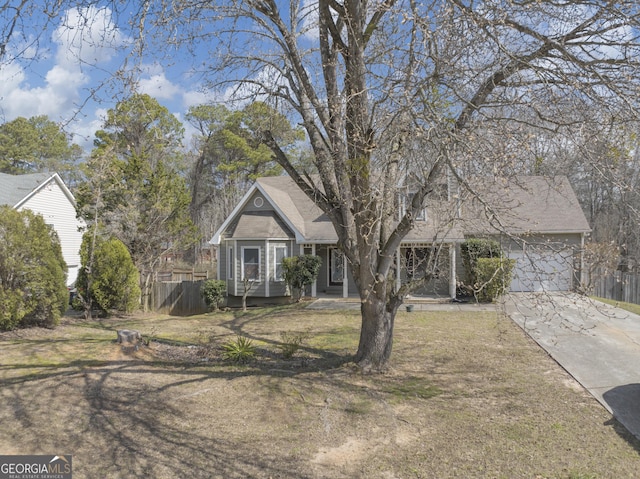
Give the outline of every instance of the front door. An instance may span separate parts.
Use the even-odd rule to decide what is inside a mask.
[[[330,248],[329,277],[329,285],[342,285],[344,280],[344,255],[340,250],[335,248]]]

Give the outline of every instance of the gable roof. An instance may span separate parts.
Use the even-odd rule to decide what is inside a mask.
[[[471,190],[463,193],[461,215],[452,202],[437,202],[427,207],[427,221],[416,221],[415,226],[404,239],[404,243],[441,241],[450,242],[464,241],[465,235],[495,234],[501,232],[518,235],[525,234],[543,234],[588,233],[590,228],[573,190],[566,177],[521,176],[514,178],[475,177],[469,183]],[[331,222],[324,212],[287,176],[259,178],[210,240],[210,244],[220,244],[222,234],[229,228],[233,238],[269,238],[287,236],[287,227],[294,235],[298,243],[317,243],[336,244],[337,235]],[[258,215],[243,210],[256,191],[260,192],[273,208],[277,215]]]
[[[498,231],[519,235],[528,234],[586,233],[591,231],[590,227],[571,185],[565,176],[550,177],[534,176],[518,176],[514,178],[477,177],[468,181],[471,189],[461,196],[468,196],[462,207],[463,229],[469,234],[494,234]]]
[[[243,210],[256,191],[260,192],[271,205],[283,223],[290,229],[298,243],[335,244],[338,238],[332,223],[328,217],[296,184],[293,179],[287,176],[258,178],[233,211],[210,240],[210,244],[220,244],[222,234],[229,229],[233,238],[264,238],[273,237],[276,223],[271,219],[252,217]],[[415,227],[404,240],[408,242],[421,242],[438,240],[455,241],[462,241],[464,237],[460,229],[453,225],[451,219],[444,219],[444,215],[439,215],[429,213],[425,222],[417,222]],[[254,220],[252,232],[248,227],[250,220]],[[238,232],[238,225],[242,225],[241,232]]]
[[[329,219],[318,206],[313,203],[288,175],[278,177],[259,177],[211,239],[208,243],[219,244],[223,233],[237,220],[242,223],[243,217],[246,223],[246,214],[243,210],[255,192],[260,192],[271,205],[284,225],[292,232],[298,243],[315,242],[333,243],[337,242],[337,235]],[[267,231],[257,231],[266,228],[273,232],[275,222],[271,222],[254,223],[255,228],[251,237],[267,237]],[[241,234],[234,231],[233,237],[237,237]]]
[[[41,189],[51,181],[55,181],[59,186],[72,204],[75,205],[75,200],[72,194],[57,173],[50,173],[44,172],[21,175],[13,175],[0,173],[0,205],[8,205],[14,208],[18,208]]]
[[[280,176],[278,177],[264,177],[257,180],[276,206],[276,211],[287,216],[301,237],[301,242],[318,243],[324,242],[329,243],[337,242],[337,235],[329,217],[300,189],[292,178],[288,176]]]

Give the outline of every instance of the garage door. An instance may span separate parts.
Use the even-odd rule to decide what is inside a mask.
[[[516,260],[513,279],[511,285],[511,291],[518,292],[547,291],[571,291],[573,270],[573,256],[570,250],[557,251],[539,248],[535,250],[530,248],[525,252],[510,252],[509,257]]]

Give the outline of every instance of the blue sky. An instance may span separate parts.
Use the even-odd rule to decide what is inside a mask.
[[[115,13],[108,7],[92,6],[63,10],[62,15],[50,20],[43,16],[25,17],[25,21],[18,24],[4,58],[0,58],[0,122],[10,121],[20,116],[27,118],[38,115],[47,115],[51,120],[64,124],[66,130],[74,135],[73,141],[91,150],[95,131],[100,129],[107,110],[114,107],[118,100],[123,99],[124,81],[112,79],[117,72],[126,72],[136,79],[135,91],[153,96],[185,125],[187,142],[195,130],[183,120],[190,106],[214,102],[228,104],[237,85],[229,84],[223,90],[215,92],[204,88],[202,74],[193,74],[194,65],[208,66],[216,54],[215,36],[209,36],[206,43],[197,47],[195,52],[174,51],[166,44],[150,44],[142,58],[133,54],[136,49],[136,43],[129,24],[138,12],[124,11]],[[314,0],[302,0],[302,24],[305,39],[314,40],[317,36]],[[6,7],[0,7],[0,35],[10,16]],[[46,8],[47,2],[34,1],[36,15]],[[266,71],[254,72],[263,81],[274,73]],[[125,2],[129,9],[141,8],[141,2]],[[248,43],[239,47],[252,50],[255,46]],[[200,19],[206,27],[208,19]],[[167,24],[175,29],[181,26]],[[19,4],[18,0],[8,2]]]
[[[227,91],[203,92],[202,76],[191,74],[195,61],[202,60],[206,64],[214,60],[215,50],[209,55],[210,42],[194,52],[194,57],[184,51],[174,54],[166,43],[147,50],[141,59],[130,54],[137,46],[127,24],[133,17],[131,12],[124,11],[116,15],[108,7],[89,7],[81,9],[69,9],[43,28],[43,17],[30,19],[18,24],[4,58],[0,59],[0,121],[10,121],[19,116],[47,115],[53,121],[64,123],[68,131],[74,134],[74,141],[86,147],[91,147],[95,131],[101,127],[105,113],[123,98],[123,82],[107,82],[118,71],[135,72],[136,92],[150,94],[186,125],[187,138],[194,132],[183,119],[190,106],[211,102],[225,102],[230,98],[233,85],[229,85]],[[303,37],[313,41],[317,31],[313,26],[316,20],[314,0],[302,0],[303,9],[299,14],[304,20],[301,25],[302,29],[310,27]],[[261,71],[252,72],[263,82],[276,81],[272,72],[260,65]],[[600,46],[600,55],[618,57],[619,49]],[[607,33],[611,36],[624,37],[631,34],[625,26]],[[0,34],[7,20],[5,11],[0,6]],[[246,43],[237,47],[254,55],[252,44]],[[33,1],[37,10],[44,9],[46,2]],[[141,2],[124,2],[131,8],[138,8]],[[568,28],[566,22],[560,20],[555,28]],[[167,26],[180,30],[180,24],[172,25],[168,21]],[[214,41],[214,36],[210,36],[206,41]],[[8,0],[18,4],[18,0]],[[543,30],[551,28],[548,24]]]
[[[66,10],[64,18],[58,19],[44,31],[34,31],[42,26],[34,19],[31,32],[28,25],[13,34],[6,57],[0,61],[0,122],[10,121],[20,116],[28,118],[37,115],[47,115],[51,120],[66,124],[66,130],[74,134],[74,142],[90,148],[96,130],[100,128],[105,112],[122,97],[122,82],[105,83],[113,74],[121,69],[125,60],[134,47],[133,39],[118,24],[112,11],[107,8],[92,8],[82,10],[74,9]],[[200,104],[217,99],[203,93],[198,78],[189,75],[190,65],[180,61],[181,57],[177,55],[169,69],[152,60],[128,58],[127,71],[134,65],[140,70],[136,75],[138,92],[150,94],[182,121],[189,106]]]

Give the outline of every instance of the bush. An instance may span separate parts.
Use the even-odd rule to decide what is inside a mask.
[[[316,279],[321,267],[322,261],[320,257],[312,255],[304,255],[292,257],[284,258],[282,263],[284,280],[290,288],[295,301],[300,301],[305,287],[313,283]]]
[[[465,289],[472,291],[477,300],[483,302],[491,302],[509,289],[515,262],[504,257],[500,244],[497,240],[482,238],[470,238],[461,244],[462,261],[467,275]]]
[[[141,291],[139,284],[139,273],[132,260],[129,251],[121,241],[115,238],[104,239],[97,235],[95,239],[93,259],[91,259],[91,249],[94,239],[93,231],[89,231],[84,235],[81,247],[81,266],[76,283],[78,293],[85,306],[93,304],[104,312],[114,310],[126,312],[131,312],[139,308]]]
[[[495,240],[480,238],[469,238],[461,244],[461,253],[463,265],[467,274],[467,280],[468,284],[472,285],[476,283],[475,270],[477,260],[481,258],[499,258],[503,256],[500,244]]]
[[[474,283],[474,289],[477,300],[483,302],[491,302],[498,297],[508,291],[512,278],[512,274],[515,264],[515,260],[504,258],[478,258],[474,270],[474,275],[476,279],[476,283]]]
[[[292,358],[295,353],[299,350],[302,344],[308,337],[308,333],[283,332],[280,334],[282,342],[283,343],[278,346],[282,353],[284,359],[288,359]]]
[[[66,285],[66,265],[63,258],[58,237],[54,230],[44,222],[43,218],[28,210],[18,212],[4,205],[0,210],[0,329],[7,330],[18,327],[35,326],[52,327],[56,325],[67,307],[69,295]]]
[[[208,307],[217,312],[220,304],[224,301],[226,290],[226,282],[222,280],[208,280],[203,283],[200,291],[203,298]]]
[[[224,344],[223,345],[223,352],[222,357],[225,359],[237,362],[245,362],[254,358],[256,351],[251,339],[242,336],[238,336],[235,341],[231,340]]]

